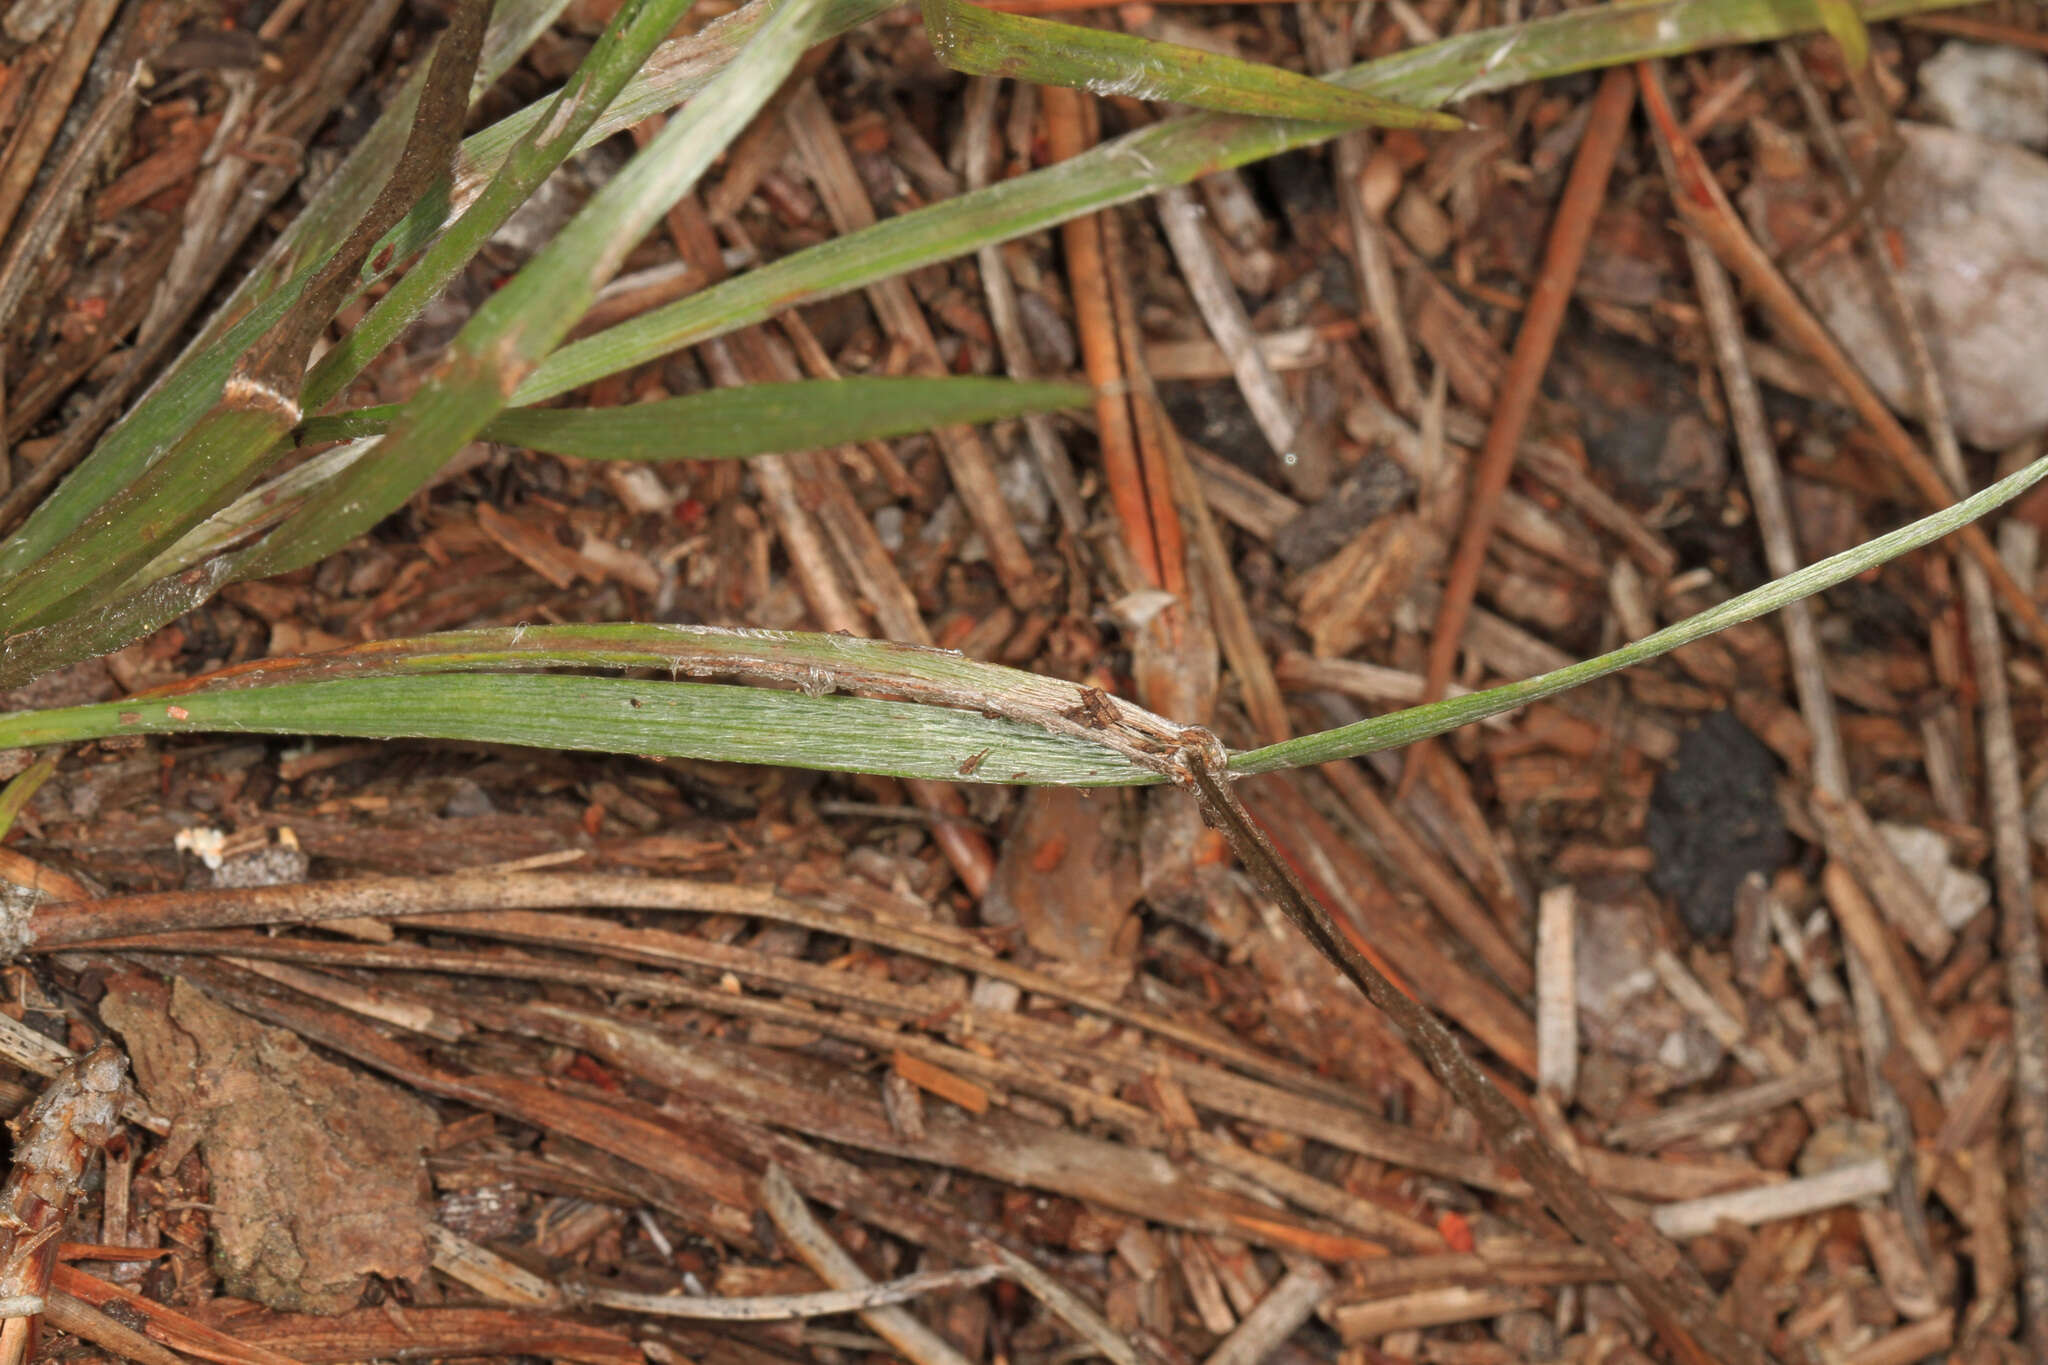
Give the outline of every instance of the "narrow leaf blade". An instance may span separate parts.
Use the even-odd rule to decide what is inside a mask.
[[[529,409],[504,412],[485,426],[481,436],[492,441],[583,459],[651,461],[736,458],[813,449],[914,434],[942,426],[981,424],[1033,413],[1088,406],[1093,392],[1079,384],[970,377],[866,378],[755,384],[638,404],[592,409]],[[397,409],[384,407],[310,420],[299,431],[302,444],[373,434],[386,428]]]
[[[972,252],[1223,169],[1327,140],[1330,124],[1242,122],[1213,113],[1170,119],[1104,143],[1081,156],[896,216],[789,256],[566,345],[549,357],[515,394],[514,404],[535,403],[676,350],[769,318],[784,309],[859,289],[879,279]],[[1354,67],[1331,82],[1420,107],[1650,57],[1671,56],[1718,45],[1766,41],[1821,26],[1812,0],[1751,0],[1701,5],[1695,0],[1645,0],[1637,4],[1588,6],[1512,27],[1473,31]],[[1873,20],[1955,6],[1962,0],[1871,0],[1865,16]]]
[[[826,14],[825,0],[783,0],[745,51],[694,101],[589,200],[557,237],[469,319],[435,372],[406,405],[383,440],[260,542],[239,556],[238,578],[264,577],[318,561],[392,513],[507,405],[507,396],[564,337],[633,247],[756,114],[795,66]],[[651,0],[644,13],[664,13],[673,0]]]
[[[935,55],[946,65],[968,74],[1011,78],[1147,100],[1170,101],[1219,112],[1347,126],[1369,125],[1454,130],[1465,126],[1457,116],[1412,107],[1280,68],[1134,35],[994,11],[959,0],[923,0],[923,14]]]
[[[1912,523],[1795,571],[1612,651],[1537,676],[1474,693],[1400,711],[1234,755],[1230,771],[1240,776],[1313,765],[1418,742],[1582,685],[1643,662],[1846,581],[1874,567],[1929,544],[2006,504],[2048,476],[2048,457],[2043,457],[1963,500]]]
[[[1859,71],[1868,67],[1871,58],[1870,41],[1867,28],[1853,0],[1814,0],[1824,27],[1840,48],[1849,71]]]
[[[357,679],[274,685],[0,716],[0,746],[36,746],[117,735],[161,733],[311,734],[382,739],[425,738],[883,774],[913,779],[1097,786],[1152,783],[1159,779],[1103,746],[972,712],[894,702],[708,684],[552,675],[455,674]]]

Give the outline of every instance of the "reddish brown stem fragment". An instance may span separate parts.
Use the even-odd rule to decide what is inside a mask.
[[[1572,1233],[1601,1254],[1648,1311],[1660,1335],[1678,1358],[1699,1365],[1767,1365],[1771,1358],[1758,1343],[1718,1316],[1702,1281],[1675,1246],[1641,1222],[1626,1221],[1542,1137],[1538,1131],[1474,1063],[1447,1028],[1429,1010],[1396,988],[1347,936],[1324,907],[1308,895],[1239,804],[1218,761],[1192,745],[1183,750],[1186,784],[1207,821],[1226,835],[1244,868],[1313,945],[1399,1027],[1411,1048],[1477,1121],[1491,1144],[1510,1161]]]
[[[1061,228],[1085,372],[1095,391],[1095,408],[1106,483],[1125,542],[1138,569],[1153,587],[1166,587],[1165,551],[1153,524],[1154,504],[1147,487],[1128,404],[1103,239],[1105,224],[1100,214],[1076,218]],[[1041,92],[1051,156],[1064,161],[1085,152],[1091,143],[1084,94],[1061,87],[1047,87]]]
[[[1443,593],[1429,654],[1425,700],[1441,699],[1449,681],[1518,444],[1533,407],[1558,334],[1634,100],[1634,79],[1626,69],[1610,69],[1595,96],[1587,128],[1560,202],[1538,278],[1532,290],[1473,475],[1462,528]]]

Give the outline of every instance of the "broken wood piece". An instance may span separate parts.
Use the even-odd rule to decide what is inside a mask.
[[[1748,1030],[1742,1022],[1736,1019],[1712,996],[1668,949],[1659,948],[1652,957],[1651,965],[1661,984],[1684,1009],[1707,1028],[1722,1045],[1756,1076],[1764,1077],[1781,1071],[1748,1037]]]
[[[1435,1251],[1444,1245],[1442,1234],[1427,1224],[1304,1174],[1291,1164],[1262,1156],[1224,1137],[1196,1130],[1187,1135],[1191,1150],[1212,1165],[1250,1179],[1304,1209],[1348,1227],[1370,1238],[1387,1241],[1412,1251]]]
[[[1377,705],[1407,705],[1421,701],[1427,685],[1422,675],[1411,671],[1349,658],[1323,657],[1292,649],[1282,654],[1276,663],[1276,674],[1283,686],[1292,691],[1329,690],[1339,692],[1360,701]],[[1491,728],[1506,729],[1517,712],[1511,712],[1480,723]],[[1471,689],[1454,683],[1445,694],[1453,697],[1470,694]]]
[[[188,1365],[185,1359],[131,1327],[120,1322],[99,1309],[62,1291],[54,1290],[49,1293],[43,1316],[54,1327],[141,1365]],[[4,1338],[0,1338],[0,1351],[5,1349]]]
[[[1895,939],[1881,920],[1861,883],[1842,862],[1830,860],[1823,873],[1822,888],[1846,942],[1868,970],[1900,1045],[1930,1080],[1939,1079],[1948,1064],[1934,1027],[1926,1014],[1921,990]]]
[[[1859,802],[1850,797],[1838,798],[1816,789],[1808,804],[1833,858],[1856,871],[1858,880],[1884,915],[1930,965],[1946,960],[1955,943],[1954,932],[1941,916],[1933,894],[1904,863]]]
[[[1330,1310],[1331,1319],[1344,1343],[1351,1344],[1373,1340],[1389,1333],[1495,1317],[1505,1313],[1538,1308],[1543,1300],[1539,1292],[1528,1288],[1451,1286],[1414,1291],[1397,1297],[1342,1305]]]
[[[1660,1202],[1679,1202],[1737,1189],[1768,1186],[1783,1181],[1783,1173],[1762,1168],[1748,1161],[1727,1156],[1694,1158],[1683,1160],[1620,1154],[1582,1143],[1577,1154],[1588,1178],[1598,1188],[1618,1194]]]
[[[1723,1221],[1749,1226],[1781,1219],[1793,1218],[1883,1196],[1890,1191],[1893,1177],[1891,1161],[1874,1156],[1813,1176],[1800,1177],[1781,1183],[1658,1206],[1650,1215],[1652,1224],[1665,1235],[1680,1241],[1709,1234]]]
[[[559,1307],[564,1298],[562,1291],[551,1282],[435,1222],[427,1226],[427,1237],[434,1267],[495,1302],[525,1307],[544,1308]]]
[[[1576,930],[1576,893],[1569,884],[1549,888],[1539,896],[1535,979],[1538,1085],[1553,1094],[1561,1106],[1568,1107],[1574,1098],[1578,1067],[1578,1039],[1575,942]]]
[[[1318,1262],[1306,1261],[1294,1267],[1264,1295],[1206,1359],[1203,1365],[1262,1365],[1310,1318],[1335,1287],[1331,1276]]]
[[[1955,1324],[1953,1311],[1944,1311],[1938,1315],[1901,1327],[1844,1355],[1842,1365],[1906,1365],[1940,1355],[1954,1342]]]
[[[1009,1274],[1002,1265],[924,1272],[860,1286],[809,1293],[739,1297],[639,1293],[602,1286],[571,1285],[567,1290],[568,1297],[598,1307],[653,1316],[732,1322],[781,1321],[849,1313],[862,1313],[935,1295],[978,1287]]]
[[[1376,1299],[1451,1285],[1531,1287],[1611,1279],[1613,1268],[1594,1250],[1574,1243],[1501,1238],[1489,1238],[1478,1243],[1475,1250],[1402,1257],[1347,1267],[1347,1289],[1354,1286]]]
[[[1198,445],[1184,440],[1182,445],[1199,480],[1206,500],[1222,517],[1262,542],[1271,543],[1282,528],[1302,513],[1304,505]]]
[[[1615,1124],[1605,1134],[1607,1142],[1618,1147],[1653,1149],[1694,1138],[1710,1130],[1761,1115],[1840,1083],[1840,1065],[1829,1059],[1737,1089],[1664,1108],[1655,1114]]]
[[[926,1092],[948,1100],[971,1113],[980,1114],[987,1112],[989,1101],[988,1092],[983,1087],[954,1074],[937,1065],[898,1049],[890,1057],[893,1071]]]
[[[1144,346],[1145,362],[1156,381],[1226,380],[1235,377],[1231,357],[1214,340],[1203,339],[1151,341]],[[1328,362],[1332,342],[1328,328],[1305,326],[1254,335],[1250,341],[1269,370],[1284,371],[1310,369]]]

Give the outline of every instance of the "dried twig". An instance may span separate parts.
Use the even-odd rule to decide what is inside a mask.
[[[469,874],[414,878],[364,878],[266,887],[144,894],[42,908],[28,926],[33,952],[136,934],[159,934],[184,929],[279,923],[310,924],[365,915],[421,916],[441,913],[609,907],[756,916],[911,954],[990,977],[1148,1031],[1255,1075],[1338,1100],[1346,1094],[1340,1085],[1307,1079],[1253,1049],[1176,1019],[1097,996],[1046,974],[950,941],[906,929],[816,909],[759,888],[718,883],[604,874],[552,873],[515,877]]]
[[[119,0],[86,0],[78,5],[60,50],[38,85],[27,121],[16,133],[8,149],[4,169],[0,169],[0,234],[9,229],[24,199],[44,165],[45,157],[65,120],[74,97],[96,53],[103,34],[120,8]]]
[[[1205,1360],[1204,1365],[1255,1365],[1271,1358],[1283,1343],[1314,1313],[1335,1287],[1330,1274],[1318,1263],[1306,1262],[1291,1269],[1238,1324]]]
[[[1703,314],[1712,342],[1767,564],[1774,575],[1783,576],[1802,566],[1777,458],[1764,415],[1760,391],[1750,370],[1737,303],[1726,274],[1712,253],[1698,238],[1687,233],[1684,238]],[[1813,743],[1812,761],[1815,786],[1822,792],[1845,798],[1850,794],[1847,766],[1828,687],[1811,603],[1803,599],[1787,604],[1780,615],[1792,666],[1794,688]],[[1669,179],[1674,173],[1662,140],[1656,142]]]
[[[1369,133],[1361,130],[1344,134],[1331,145],[1334,186],[1344,210],[1360,281],[1364,312],[1361,321],[1370,329],[1394,406],[1413,417],[1421,407],[1423,398],[1410,347],[1384,226],[1373,218],[1364,202],[1359,182],[1368,162],[1372,144]],[[1357,9],[1349,21],[1327,19],[1310,0],[1299,0],[1297,7],[1306,53],[1313,71],[1337,71],[1346,65],[1353,50],[1354,27],[1364,24],[1366,11]]]
[[[994,1242],[983,1242],[978,1250],[992,1258],[1018,1283],[1040,1300],[1050,1312],[1091,1343],[1107,1358],[1117,1365],[1140,1365],[1141,1358],[1128,1342],[1098,1313],[1073,1293],[1025,1258]]]
[[[999,1265],[920,1273],[865,1285],[809,1293],[740,1297],[639,1293],[602,1286],[572,1284],[565,1287],[566,1297],[594,1306],[654,1316],[717,1321],[780,1321],[849,1313],[862,1313],[914,1300],[922,1297],[977,1287],[1003,1277],[1009,1272]]]
[[[1138,447],[1128,399],[1105,255],[1104,234],[1111,224],[1102,213],[1072,218],[1061,229],[1077,330],[1087,377],[1096,390],[1095,410],[1107,489],[1132,560],[1149,585],[1179,594],[1185,591],[1180,530],[1169,487],[1152,487]],[[1051,155],[1059,161],[1083,154],[1093,142],[1086,95],[1061,87],[1047,87],[1041,92]]]
[[[1203,228],[1204,210],[1189,187],[1177,186],[1159,194],[1157,208],[1158,216],[1186,284],[1214,340],[1228,358],[1241,393],[1276,457],[1288,459],[1300,423],[1290,398],[1262,354],[1243,304]]]
[[[1453,671],[1482,566],[1518,446],[1543,378],[1634,101],[1634,80],[1624,68],[1609,70],[1593,100],[1592,114],[1555,217],[1541,269],[1525,307],[1511,360],[1502,378],[1484,443],[1471,476],[1464,517],[1434,626],[1428,662],[1428,698],[1441,697]],[[1422,766],[1411,751],[1411,774]]]
[[[49,1294],[44,1313],[46,1320],[53,1326],[141,1365],[187,1365],[185,1359],[141,1333],[72,1295],[53,1289]]]
[[[1536,1017],[1539,1085],[1554,1094],[1562,1105],[1570,1105],[1576,1088],[1578,1065],[1577,999],[1575,961],[1576,899],[1572,886],[1565,884],[1547,889],[1539,898],[1535,981],[1537,1001]]]
[[[1616,1124],[1606,1134],[1607,1143],[1620,1147],[1653,1148],[1668,1145],[1717,1127],[1753,1117],[1840,1083],[1840,1067],[1832,1061],[1825,1061],[1742,1088],[1667,1107],[1652,1115]]]
[[[874,1290],[874,1284],[808,1209],[798,1191],[778,1167],[770,1166],[760,1182],[761,1202],[778,1231],[797,1254],[825,1282],[842,1291]],[[859,1311],[863,1321],[916,1365],[968,1365],[966,1357],[899,1306],[874,1306]]]
[[[998,485],[992,456],[981,436],[969,427],[946,427],[933,432],[961,502],[987,546],[991,564],[1011,602],[1020,609],[1036,605],[1046,593]],[[815,85],[807,81],[798,88],[784,109],[784,119],[837,230],[844,235],[872,225],[877,218],[843,141]],[[868,295],[888,331],[909,347],[914,367],[923,374],[943,374],[945,368],[929,323],[904,278],[894,277],[870,285]]]
[[[1823,1174],[1755,1188],[1662,1205],[1653,1212],[1652,1220],[1662,1233],[1680,1239],[1706,1235],[1724,1221],[1747,1225],[1805,1215],[1884,1195],[1891,1189],[1893,1174],[1891,1162],[1881,1156],[1831,1169]]]
[[[1018,380],[1038,377],[1024,333],[1016,288],[998,247],[979,247],[976,258],[990,320],[1007,371]],[[1067,532],[1078,538],[1086,529],[1088,519],[1070,457],[1050,416],[1038,412],[1023,418],[1028,439]],[[1000,79],[978,76],[969,82],[961,136],[966,184],[971,189],[983,189],[994,180],[993,122]]]

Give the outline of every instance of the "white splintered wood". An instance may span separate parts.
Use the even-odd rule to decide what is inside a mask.
[[[1575,950],[1576,905],[1574,889],[1567,884],[1548,889],[1539,898],[1536,956],[1538,1082],[1543,1089],[1555,1094],[1561,1106],[1568,1106],[1574,1095],[1578,1069],[1578,1036],[1576,1010]]]

